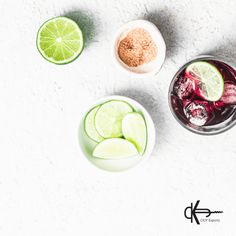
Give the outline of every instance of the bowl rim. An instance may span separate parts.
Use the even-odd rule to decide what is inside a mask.
[[[105,96],[98,99],[90,103],[88,107],[84,110],[81,117],[79,121],[79,125],[77,131],[77,136],[79,147],[83,155],[88,162],[97,169],[107,172],[117,173],[124,172],[139,168],[142,165],[148,160],[154,149],[156,142],[156,132],[154,123],[152,118],[150,114],[144,106],[134,99],[127,96],[117,95],[111,95],[109,96]],[[84,119],[89,111],[94,107],[100,104],[102,104],[106,102],[113,100],[118,100],[122,101],[127,102],[136,109],[136,105],[139,107],[145,119],[145,120],[147,127],[151,127],[150,132],[149,129],[147,135],[148,139],[146,149],[141,161],[140,161],[136,164],[135,165],[123,170],[114,171],[112,170],[108,170],[101,168],[93,163],[88,159],[90,158],[83,150],[82,144],[80,139],[81,128],[84,128]],[[152,139],[150,142],[150,138]],[[128,157],[131,158],[133,157]]]
[[[225,63],[234,69],[236,68],[231,62],[229,62],[223,58],[218,56],[206,54],[202,54],[204,55],[201,55],[194,57],[183,64],[174,75],[170,83],[168,91],[168,102],[169,108],[173,116],[177,122],[179,124],[186,129],[193,133],[200,135],[206,136],[210,136],[219,134],[223,133],[231,128],[236,125],[236,118],[229,124],[227,126],[217,129],[219,130],[214,130],[209,132],[201,131],[202,130],[197,130],[191,127],[186,125],[182,122],[180,120],[174,111],[171,102],[171,95],[173,84],[176,78],[182,71],[188,65],[194,61],[199,60],[214,60]],[[225,120],[225,121],[232,117],[235,114],[232,114],[229,118]]]
[[[112,58],[114,63],[119,70],[125,74],[131,76],[135,78],[149,78],[155,76],[161,69],[165,61],[166,57],[166,44],[163,35],[155,24],[147,20],[141,19],[137,19],[139,20],[135,20],[129,21],[124,24],[118,29],[113,37],[112,42]],[[161,61],[160,66],[148,72],[142,73],[137,73],[133,71],[126,69],[117,58],[117,41],[120,37],[120,36],[125,30],[128,26],[133,24],[137,24],[137,25],[141,24],[146,25],[152,28],[159,35],[162,46],[162,49],[163,57]],[[148,32],[151,34],[150,30]]]

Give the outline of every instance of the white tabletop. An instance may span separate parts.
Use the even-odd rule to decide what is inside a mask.
[[[230,0],[176,0],[128,0],[124,1],[98,0],[23,0],[7,1],[1,0],[0,43],[0,62],[1,68],[0,93],[0,236],[47,236],[51,235],[64,236],[122,236],[147,236],[198,235],[231,236],[235,234],[236,198],[236,127],[218,136],[205,137],[191,133],[180,126],[175,120],[169,110],[167,97],[169,84],[175,72],[185,62],[196,55],[213,53],[231,60],[236,60],[236,25],[235,21],[236,1]],[[78,122],[90,103],[101,97],[114,94],[130,96],[141,103],[148,109],[156,124],[157,138],[155,150],[149,160],[139,167],[123,173],[111,173],[100,170],[89,163],[80,150],[77,138]],[[162,32],[167,44],[167,58],[161,71],[155,78],[144,80],[132,79],[121,74],[111,62],[110,42],[117,28],[127,21],[136,19],[147,19],[155,23]],[[72,63],[64,66],[57,66],[44,60],[37,51],[35,40],[37,31],[41,24],[49,18],[60,15],[67,15],[75,17],[79,14],[78,19],[85,28],[87,37],[85,49],[80,57]],[[210,218],[219,218],[221,222],[195,224],[184,218],[184,208],[201,199],[200,207],[216,210],[224,210],[223,214]]]

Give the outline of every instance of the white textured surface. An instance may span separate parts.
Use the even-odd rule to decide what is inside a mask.
[[[236,198],[236,128],[218,136],[206,137],[194,135],[178,125],[169,111],[167,97],[168,87],[174,73],[186,60],[199,54],[213,52],[226,56],[231,60],[236,60],[236,40],[235,21],[236,1],[230,0],[176,0],[128,0],[124,1],[98,0],[16,0],[8,1],[0,0],[1,17],[0,26],[1,75],[0,86],[0,236],[39,236],[46,235],[68,236],[89,235],[108,236],[139,236],[203,235],[230,236],[235,234]],[[113,94],[128,95],[140,102],[148,108],[156,124],[157,134],[157,143],[153,155],[145,164],[129,172],[114,174],[101,171],[92,166],[82,155],[77,142],[77,134],[78,122],[84,109],[94,100],[103,96]],[[134,80],[123,76],[111,65],[110,54],[110,40],[117,28],[127,21],[141,18],[153,20],[162,32],[167,44],[167,59],[160,73],[151,80]],[[67,66],[56,66],[44,60],[37,51],[35,44],[36,33],[41,23],[51,17],[67,14],[73,11],[79,11],[85,18],[89,40],[83,53],[79,59]],[[224,211],[220,223],[203,223],[199,226],[192,224],[183,217],[183,210],[191,201],[200,199],[202,206]]]

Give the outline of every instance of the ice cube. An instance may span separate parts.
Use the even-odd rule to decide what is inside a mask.
[[[181,76],[180,76],[174,86],[174,90],[177,95],[180,99],[185,99],[190,97],[193,93],[194,83],[193,85],[193,80],[183,75]]]
[[[196,100],[188,104],[184,107],[184,112],[188,120],[193,124],[198,126],[202,126],[206,124],[206,122],[210,119],[211,115],[211,109],[209,104],[205,101],[200,101]]]
[[[231,104],[236,105],[236,85],[229,83],[225,83],[224,88],[224,93],[220,100],[222,102],[226,104]]]

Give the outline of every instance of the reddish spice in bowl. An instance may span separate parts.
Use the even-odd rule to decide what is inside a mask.
[[[132,67],[136,67],[146,63],[148,63],[154,60],[157,56],[157,47],[151,36],[149,32],[142,28],[136,28],[127,33],[129,34],[127,34],[119,43],[118,48],[118,53],[119,57],[127,66]]]

